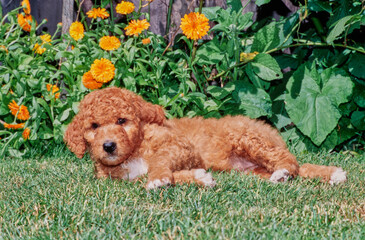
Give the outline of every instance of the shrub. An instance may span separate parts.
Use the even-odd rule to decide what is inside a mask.
[[[356,2],[319,2],[310,0],[295,13],[277,21],[267,18],[253,23],[251,12],[243,14],[240,1],[230,1],[227,9],[216,7],[199,9],[200,13],[190,13],[182,19],[183,34],[177,36],[172,46],[162,37],[149,32],[148,14],[142,14],[130,4],[117,6],[119,13],[127,13],[127,22],[115,23],[113,17],[101,6],[86,14],[92,19],[90,26],[83,21],[73,23],[68,34],[64,34],[59,38],[44,33],[38,36],[36,32],[43,22],[38,25],[28,12],[21,8],[14,10],[3,17],[0,27],[0,100],[0,135],[1,157],[6,153],[12,156],[22,156],[27,149],[43,140],[61,142],[64,130],[78,110],[78,103],[86,94],[94,89],[112,86],[119,86],[137,92],[153,103],[162,105],[166,110],[167,117],[197,116],[218,117],[229,114],[245,114],[252,118],[260,118],[270,122],[281,131],[285,140],[297,151],[339,148],[364,143],[365,117],[365,78],[364,71],[365,53],[363,40],[356,39],[357,32],[363,31],[364,19],[364,6]],[[329,15],[328,22],[324,25],[316,18],[320,12]],[[315,28],[308,28],[308,20],[314,21]],[[201,39],[209,31],[212,40]],[[209,30],[208,20],[216,24]]]

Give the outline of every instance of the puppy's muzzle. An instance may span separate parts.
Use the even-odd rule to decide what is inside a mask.
[[[104,151],[110,154],[114,152],[116,148],[116,146],[117,146],[115,142],[109,141],[108,141],[104,143],[103,146]]]

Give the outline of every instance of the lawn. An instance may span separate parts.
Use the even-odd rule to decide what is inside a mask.
[[[357,155],[333,153],[309,154],[300,154],[297,159],[302,163],[307,162],[342,166],[348,173],[348,182],[334,187],[316,180],[309,180],[298,178],[284,184],[275,185],[265,180],[235,172],[212,173],[219,184],[214,188],[210,189],[189,185],[169,187],[147,192],[143,187],[146,181],[145,177],[134,183],[124,181],[98,180],[93,177],[93,165],[89,158],[79,160],[62,146],[49,146],[48,153],[35,150],[23,159],[7,158],[0,160],[0,239],[56,239],[60,238],[97,239],[191,239],[340,239],[365,239],[365,155]]]

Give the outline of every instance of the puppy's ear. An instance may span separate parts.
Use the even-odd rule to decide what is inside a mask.
[[[72,121],[68,126],[65,132],[64,136],[64,140],[68,147],[78,158],[82,158],[86,150],[86,143],[83,134],[83,123],[81,114],[79,113],[74,117]]]
[[[125,101],[130,102],[131,102],[139,114],[139,118],[143,121],[147,123],[155,123],[161,125],[163,124],[166,119],[164,111],[162,107],[158,105],[155,105],[146,101],[140,96],[136,94],[135,93],[125,89],[122,89],[121,92]]]
[[[164,110],[163,109],[161,106],[157,105],[147,102],[140,97],[141,101],[136,102],[135,106],[136,105],[138,106],[140,113],[140,119],[145,122],[150,123],[155,123],[159,125],[162,125],[166,119]]]
[[[158,105],[150,104],[152,103],[147,102],[140,97],[138,95],[139,99],[140,100],[135,102],[135,106],[139,109],[140,113],[140,119],[145,122],[150,123],[155,123],[161,125],[163,124],[166,119],[164,111],[162,107]]]

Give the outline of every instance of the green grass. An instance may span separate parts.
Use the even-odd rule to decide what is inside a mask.
[[[146,177],[135,183],[123,181],[103,180],[94,179],[92,162],[88,158],[79,160],[63,147],[48,147],[48,153],[35,150],[26,158],[20,159],[7,158],[0,161],[0,239],[51,239],[55,238],[126,239],[188,239],[312,239],[365,239],[365,155],[355,156],[348,154],[326,153],[301,155],[297,158],[302,163],[306,162],[342,166],[348,173],[348,182],[335,187],[316,181],[298,178],[287,183],[274,185],[257,177],[240,174],[236,172],[226,173],[213,173],[218,185],[212,189],[201,188],[194,185],[186,185],[164,188],[148,193],[143,187]]]

